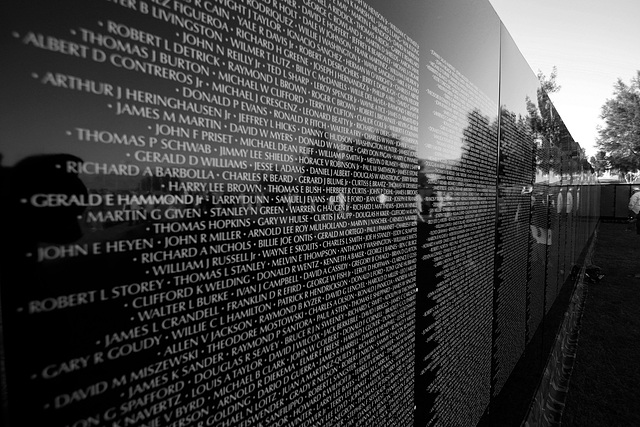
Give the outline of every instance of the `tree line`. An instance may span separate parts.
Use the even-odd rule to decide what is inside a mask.
[[[590,162],[599,175],[606,170],[616,172],[628,182],[635,182],[640,181],[640,71],[639,69],[628,85],[620,79],[615,83],[613,97],[607,100],[602,107],[601,117],[604,121],[604,125],[598,127],[597,154],[591,157]]]

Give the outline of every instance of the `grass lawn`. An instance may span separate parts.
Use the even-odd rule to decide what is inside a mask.
[[[584,309],[575,365],[571,378],[562,423],[562,427],[603,427],[640,426],[640,277],[635,279],[634,274],[640,273],[640,235],[636,234],[635,229],[627,230],[627,224],[611,223],[600,223],[593,263],[601,268],[604,278],[597,284],[588,285],[588,293]]]

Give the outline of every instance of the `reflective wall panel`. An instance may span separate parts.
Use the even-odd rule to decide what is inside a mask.
[[[499,393],[523,352],[528,335],[535,331],[542,316],[542,307],[540,297],[543,293],[539,282],[531,279],[532,271],[544,269],[544,264],[540,266],[540,252],[546,248],[546,242],[537,243],[547,229],[538,226],[539,218],[531,222],[534,193],[536,140],[538,136],[534,133],[533,122],[539,113],[536,102],[539,85],[505,28],[501,29],[501,63],[498,192],[498,215],[496,257],[497,277],[495,283],[494,328],[494,394]],[[535,251],[536,259],[530,259],[530,246]]]
[[[525,407],[533,393],[519,386],[522,373],[537,379],[545,355],[537,335],[543,326],[548,341],[559,324],[544,315],[564,308],[560,296],[597,223],[597,197],[576,144],[487,1],[278,0],[106,0],[97,2],[24,0],[0,5],[2,29],[0,80],[0,184],[3,207],[0,272],[2,420],[6,426],[290,426],[323,425],[404,426],[416,425],[473,426],[491,421],[506,393],[521,388],[520,407]],[[523,361],[532,351],[540,363],[530,370]]]
[[[11,261],[5,275],[8,374],[13,421],[31,424],[73,425],[91,422],[144,425],[201,422],[212,425],[262,422],[270,425],[362,420],[377,424],[413,423],[415,260],[415,200],[419,54],[417,42],[364,2],[175,2],[104,2],[90,7],[82,2],[57,3],[27,2],[10,8],[11,35],[6,42],[3,93],[20,104],[2,106],[9,116],[1,138],[12,143],[5,155],[14,212]]]
[[[499,82],[499,20],[489,5],[481,2],[434,2],[435,7],[423,25],[423,41],[428,48],[423,50],[421,70],[424,76],[420,114],[420,143],[417,151],[421,167],[418,188],[422,210],[418,225],[418,241],[419,253],[417,282],[418,294],[418,371],[416,397],[417,417],[441,425],[472,425],[479,420],[490,400],[491,382],[492,326],[496,200],[498,86]]]

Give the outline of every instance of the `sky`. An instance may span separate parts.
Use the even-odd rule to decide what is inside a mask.
[[[556,65],[558,72],[557,82],[561,87],[560,91],[550,96],[573,137],[586,151],[589,158],[596,150],[597,126],[604,123],[599,117],[602,105],[613,96],[613,86],[619,77],[627,84],[640,68],[640,0],[489,0],[534,72],[540,70],[548,76]]]

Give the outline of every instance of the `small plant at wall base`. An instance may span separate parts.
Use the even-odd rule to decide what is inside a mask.
[[[618,173],[625,182],[635,182],[640,181],[640,70],[638,70],[636,76],[631,79],[630,84],[626,84],[620,79],[615,83],[613,98],[607,100],[602,108],[601,118],[605,121],[605,125],[598,128],[599,136],[597,143],[600,152],[597,157],[593,158],[592,163],[596,169],[606,166],[613,173]]]

